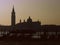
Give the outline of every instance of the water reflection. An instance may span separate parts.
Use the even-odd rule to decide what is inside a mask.
[[[46,35],[44,34],[46,33],[47,37],[48,38],[53,35],[56,36],[56,32],[41,32],[37,32],[30,34],[32,33],[24,33],[26,34],[20,33],[12,33],[8,34],[10,33],[7,31],[3,32],[0,32],[0,36],[1,38],[4,34],[5,35],[9,34],[9,36],[17,35],[16,36],[18,37],[22,35],[26,37],[27,36],[31,36],[33,38],[41,38],[42,35]],[[60,32],[57,32],[57,35],[60,35]]]

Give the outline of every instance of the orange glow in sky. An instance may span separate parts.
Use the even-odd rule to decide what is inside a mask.
[[[23,23],[24,18],[26,21],[28,17],[31,16],[31,19],[32,17],[33,21],[37,21],[37,20],[41,21],[42,24],[53,24],[60,25],[60,0],[0,0],[0,24],[3,25],[10,25],[11,23],[11,14],[13,6],[14,4],[16,15],[16,23],[19,23],[20,18],[21,19]]]

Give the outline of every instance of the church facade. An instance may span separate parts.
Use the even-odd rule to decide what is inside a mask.
[[[40,28],[41,26],[41,22],[37,21],[33,22],[30,16],[28,18],[26,22],[24,19],[24,22],[21,22],[21,19],[20,22],[16,24],[16,17],[14,7],[13,8],[11,14],[11,26],[6,26],[0,25],[0,31],[2,32],[6,32],[4,33],[11,31],[20,31],[21,32],[23,30],[27,30],[28,32],[31,31],[38,31],[42,29]]]

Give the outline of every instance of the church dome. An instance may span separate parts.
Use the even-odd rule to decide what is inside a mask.
[[[31,17],[29,15],[29,19],[28,17],[27,21],[29,23],[33,22],[32,21]]]

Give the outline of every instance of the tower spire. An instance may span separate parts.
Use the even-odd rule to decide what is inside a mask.
[[[13,4],[12,14],[13,13],[15,13],[14,6]]]
[[[12,9],[11,21],[11,25],[14,26],[15,26],[15,14],[14,5]]]

